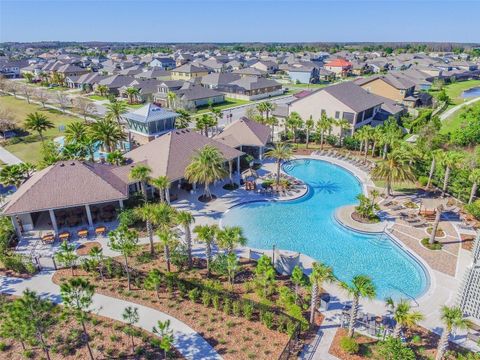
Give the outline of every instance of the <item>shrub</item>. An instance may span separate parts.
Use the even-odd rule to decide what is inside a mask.
[[[436,241],[432,244],[429,243],[429,238],[423,238],[421,241],[422,245],[423,245],[427,248],[431,250],[441,250],[442,248],[442,244],[437,241]]]
[[[250,302],[245,302],[242,309],[243,315],[247,320],[251,320],[253,315],[253,304]]]
[[[202,302],[205,307],[209,307],[211,303],[211,293],[205,290],[202,293]]]
[[[238,317],[239,316],[241,315],[241,303],[238,301],[233,301],[232,306],[232,311],[233,315]]]
[[[388,337],[385,341],[381,342],[378,347],[378,352],[382,359],[394,359],[411,360],[415,360],[416,358],[414,351],[407,346],[403,344],[401,340],[393,337]]]
[[[349,354],[354,354],[358,353],[359,349],[359,345],[354,339],[347,336],[346,336],[342,338],[341,337],[340,344],[341,349]]]
[[[4,342],[2,342],[4,341],[0,342],[0,351],[4,352],[5,351],[8,349],[8,345]]]
[[[480,200],[477,200],[472,203],[464,206],[465,210],[477,219],[477,220],[480,219]]]
[[[326,141],[329,145],[334,146],[336,146],[338,141],[338,140],[337,136],[333,135],[327,135],[326,137]]]
[[[212,304],[215,310],[219,310],[220,306],[220,300],[219,296],[215,294],[215,295],[212,296]]]
[[[268,329],[272,329],[273,325],[274,315],[272,312],[268,311],[265,311],[261,313],[261,321]]]
[[[418,183],[422,186],[426,186],[428,182],[428,179],[430,179],[426,176],[420,176],[418,179]]]
[[[343,144],[346,149],[351,150],[355,150],[359,148],[360,144],[360,142],[356,139],[351,136],[346,136],[343,140]]]
[[[198,302],[200,298],[201,294],[200,290],[198,288],[194,288],[188,292],[188,296],[191,301],[194,302]]]
[[[34,264],[29,260],[25,257],[20,254],[10,254],[5,256],[1,259],[5,268],[20,274],[33,274],[36,272],[36,268]]]
[[[227,297],[226,297],[223,302],[223,312],[228,315],[230,314],[232,305],[232,300]]]

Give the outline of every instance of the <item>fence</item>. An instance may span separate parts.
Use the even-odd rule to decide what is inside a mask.
[[[278,359],[279,360],[287,360],[291,358],[291,357],[296,358],[296,347],[298,339],[300,334],[301,328],[300,324],[298,323],[294,331],[290,337],[288,341]]]

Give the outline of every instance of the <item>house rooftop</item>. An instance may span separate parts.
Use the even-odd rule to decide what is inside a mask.
[[[156,105],[151,103],[149,103],[142,107],[130,112],[124,113],[123,117],[127,119],[136,121],[138,122],[147,123],[159,120],[167,119],[179,116],[177,113],[167,110]]]
[[[222,132],[214,137],[214,139],[232,147],[237,147],[241,145],[248,146],[265,146],[269,140],[271,135],[271,128],[267,126],[251,120],[246,117],[243,117],[238,120],[226,126]]]

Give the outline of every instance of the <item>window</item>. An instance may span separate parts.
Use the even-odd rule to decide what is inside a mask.
[[[339,119],[340,117],[340,113],[341,112],[337,111],[335,113],[335,119]]]
[[[347,120],[348,122],[352,124],[353,123],[355,114],[353,113],[348,112],[344,112],[343,115],[343,119]]]

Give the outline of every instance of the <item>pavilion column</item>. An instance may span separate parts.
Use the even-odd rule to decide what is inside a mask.
[[[11,216],[11,220],[16,232],[18,237],[21,238],[22,234],[20,225],[18,221],[17,216]]]
[[[121,210],[122,209],[124,208],[123,200],[119,200],[119,204]]]
[[[232,168],[233,168],[232,160],[230,160],[228,161],[229,169],[229,177],[230,183],[233,183],[233,178],[232,174],[233,170]]]
[[[89,227],[93,228],[93,223],[90,207],[88,204],[86,205],[85,206],[87,216],[87,220],[88,220]]]
[[[240,170],[240,157],[241,156],[237,157],[237,171],[240,178],[241,171]]]
[[[262,161],[263,161],[263,146],[260,146],[259,149],[259,160]]]
[[[168,186],[166,189],[165,187],[165,195],[166,201],[169,205],[170,203],[170,190]]]
[[[50,209],[49,212],[50,217],[53,228],[56,233],[58,233],[58,228],[55,215],[54,212],[54,210]]]

